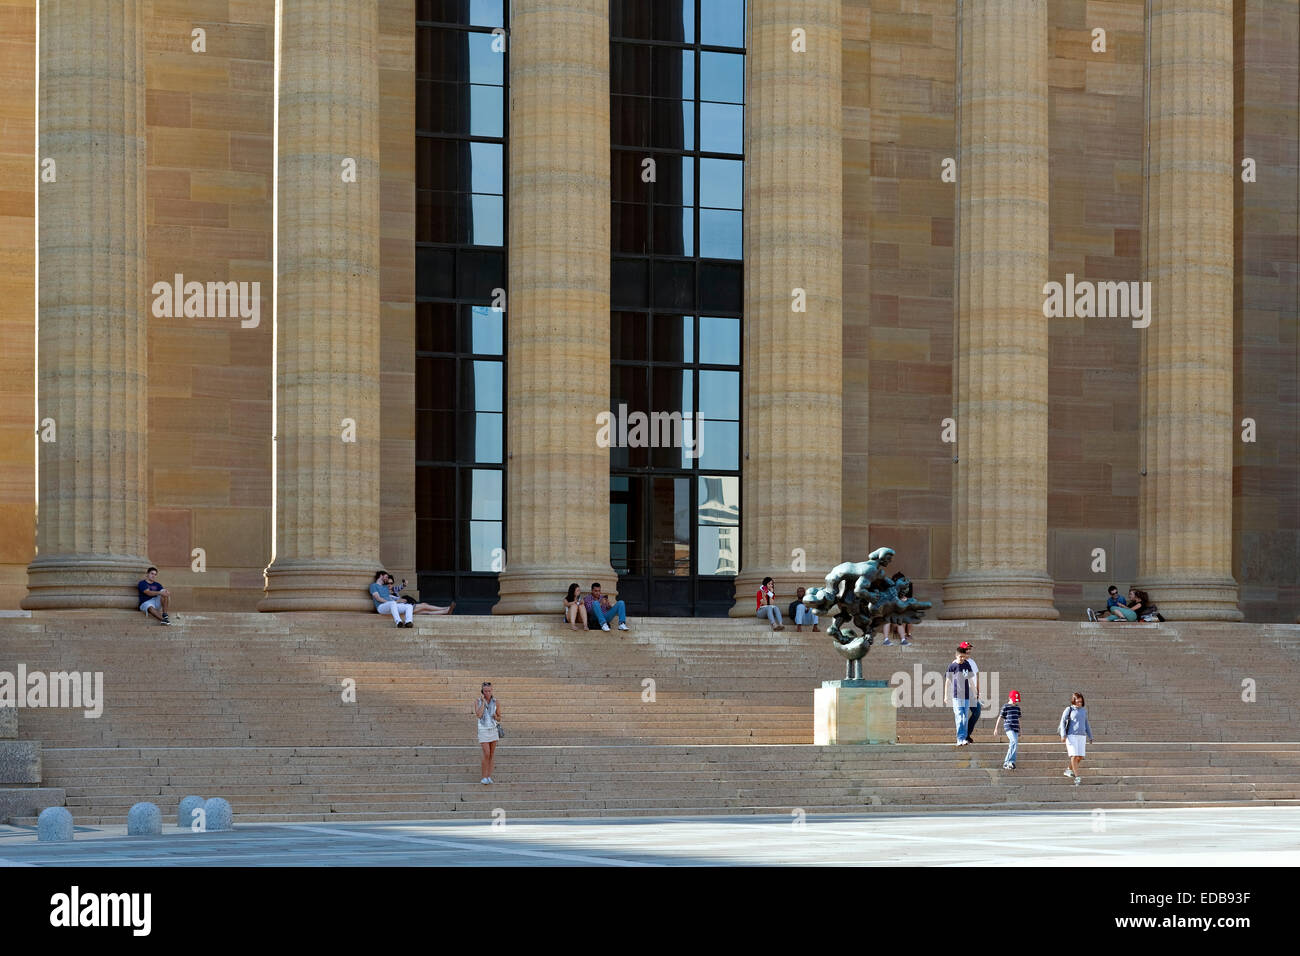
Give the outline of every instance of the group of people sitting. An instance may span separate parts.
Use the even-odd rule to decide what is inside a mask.
[[[572,630],[587,629],[599,629],[603,631],[610,631],[609,621],[618,619],[618,631],[628,631],[626,609],[623,600],[611,601],[608,595],[602,594],[600,582],[592,582],[590,592],[580,593],[578,583],[571,583],[564,599],[564,618]]]
[[[414,628],[413,615],[417,613],[443,615],[452,613],[455,607],[455,601],[445,607],[415,601],[412,597],[399,594],[407,584],[404,578],[400,585],[396,584],[393,576],[383,569],[375,573],[374,579],[368,590],[378,614],[390,613],[398,628]]]
[[[1146,592],[1136,588],[1129,589],[1127,598],[1120,598],[1117,587],[1112,584],[1108,589],[1108,599],[1105,611],[1100,613],[1091,608],[1086,609],[1088,620],[1095,622],[1161,622],[1165,620]]]

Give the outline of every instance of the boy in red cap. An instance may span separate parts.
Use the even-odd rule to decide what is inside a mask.
[[[998,723],[1002,722],[1009,741],[1007,753],[1004,759],[1003,768],[1014,770],[1020,729],[1020,695],[1018,691],[1014,690],[1009,692],[1008,702],[1002,706],[995,724],[994,733],[996,739]]]

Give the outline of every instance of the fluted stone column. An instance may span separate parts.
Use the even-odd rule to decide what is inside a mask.
[[[281,7],[280,42],[278,189],[276,536],[274,558],[266,572],[266,594],[260,610],[362,610],[372,607],[366,591],[378,566],[380,405],[379,234],[378,31],[377,0],[292,0]],[[345,160],[355,160],[355,182],[346,181]],[[347,419],[355,421],[355,435],[347,434]]]
[[[1234,260],[1233,63],[1233,13],[1231,0],[1152,0],[1148,24],[1150,87],[1146,139],[1147,155],[1143,278],[1150,281],[1153,307],[1150,325],[1142,333],[1143,457],[1138,581],[1169,620],[1241,620],[1236,583],[1232,575],[1232,533]]]
[[[954,467],[954,518],[951,575],[945,583],[941,618],[1057,618],[1051,580],[1047,573],[1048,322],[1043,313],[1043,287],[1048,278],[1048,168],[1047,5],[1040,0],[964,0],[959,4],[960,34],[955,412],[958,462]]]
[[[732,616],[753,617],[756,592],[763,577],[774,576],[781,598],[793,597],[795,578],[815,584],[834,565],[849,557],[841,553],[841,463],[837,439],[841,423],[842,249],[841,0],[813,0],[795,5],[784,0],[751,0],[747,51],[744,203],[745,309],[741,564]],[[797,52],[795,30],[805,31],[806,51]],[[806,571],[791,572],[801,562]]]
[[[38,414],[51,441],[38,441],[39,461],[37,556],[29,567],[29,590],[23,608],[136,607],[135,585],[145,569],[147,519],[145,465],[147,356],[145,336],[147,316],[143,282],[145,117],[141,0],[43,0],[40,6],[39,157],[54,160],[55,180],[39,186],[39,323]]]
[[[493,613],[554,613],[569,583],[599,581],[607,593],[617,590],[609,559],[609,451],[597,445],[597,413],[609,410],[610,134],[608,59],[609,25],[607,0],[515,0],[511,3],[509,196],[507,510],[505,568],[499,578],[500,599]]]

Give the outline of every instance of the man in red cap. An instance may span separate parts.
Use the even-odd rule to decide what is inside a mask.
[[[995,722],[995,739],[997,735],[998,722],[1002,722],[1009,741],[1007,753],[1004,759],[1003,769],[1014,770],[1020,729],[1020,693],[1013,689],[1009,694],[1007,703],[1003,705]]]

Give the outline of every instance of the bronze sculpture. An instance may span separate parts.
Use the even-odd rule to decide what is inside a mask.
[[[869,652],[875,630],[884,623],[919,623],[931,603],[913,599],[911,581],[901,574],[889,579],[883,572],[896,553],[891,548],[879,548],[872,552],[866,562],[844,562],[834,567],[826,576],[826,587],[811,588],[804,596],[803,603],[818,615],[833,614],[832,622],[826,629],[838,653],[846,659],[846,680],[862,680],[861,660]]]

